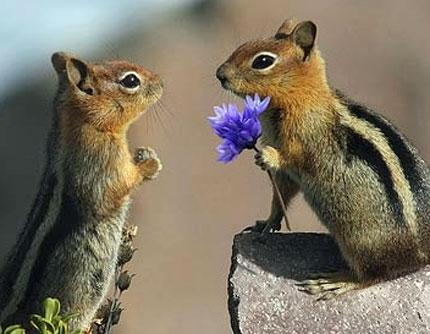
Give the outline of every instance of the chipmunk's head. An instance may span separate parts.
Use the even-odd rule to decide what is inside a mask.
[[[52,55],[52,63],[59,77],[59,89],[56,101],[58,110],[68,113],[67,117],[77,122],[82,121],[93,125],[102,131],[121,131],[127,126],[149,106],[154,103],[161,97],[163,88],[161,79],[155,74],[137,65],[122,61],[109,61],[101,63],[88,63],[73,55],[61,52],[57,52]]]
[[[282,95],[284,100],[286,95],[291,94],[297,89],[303,91],[305,87],[314,85],[321,80],[325,81],[325,75],[324,64],[316,48],[315,42],[317,33],[317,27],[313,22],[309,21],[298,23],[293,18],[285,21],[273,37],[265,39],[247,42],[241,46],[218,68],[216,75],[224,88],[240,96],[258,94],[263,97],[272,96],[272,102],[277,100],[277,94]]]

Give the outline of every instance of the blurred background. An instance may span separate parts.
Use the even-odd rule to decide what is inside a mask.
[[[326,60],[331,83],[392,119],[416,145],[426,160],[430,162],[430,43],[426,42],[430,28],[430,2],[426,0],[407,2],[399,0],[321,0],[264,0],[219,0],[112,0],[59,2],[53,0],[3,2],[0,27],[0,172],[0,259],[13,243],[35,196],[44,161],[45,140],[50,121],[52,100],[55,92],[56,77],[50,63],[51,53],[60,50],[73,52],[88,60],[123,58],[143,65],[161,74],[165,81],[165,94],[162,100],[163,107],[153,108],[134,124],[130,132],[131,147],[149,145],[156,149],[163,161],[164,169],[157,181],[146,184],[135,193],[130,220],[141,228],[137,243],[139,251],[129,269],[137,274],[130,291],[124,295],[125,312],[116,333],[181,333],[230,333],[226,294],[231,244],[234,234],[269,213],[271,191],[267,176],[253,165],[252,154],[247,152],[231,165],[225,166],[216,162],[216,139],[205,120],[217,103],[239,101],[221,89],[214,75],[216,69],[238,45],[248,40],[272,35],[285,18],[292,16],[314,20],[319,26],[319,45]],[[301,198],[297,198],[289,209],[291,226],[297,231],[322,231],[322,227]]]

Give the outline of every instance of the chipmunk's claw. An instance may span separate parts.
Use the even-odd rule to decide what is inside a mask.
[[[343,271],[336,271],[338,272],[324,273],[319,273],[311,274],[310,278],[296,284],[299,290],[311,295],[317,296],[317,300],[329,300],[341,295],[349,291],[357,289],[360,287],[360,284],[352,279],[351,275],[347,272]]]
[[[255,159],[255,164],[261,168],[264,171],[268,170],[269,168],[268,164],[265,162],[263,158],[261,153],[256,153],[254,157]]]
[[[136,163],[140,163],[144,161],[152,158],[156,158],[158,159],[156,152],[151,148],[149,147],[141,147],[136,149],[134,159]]]
[[[275,232],[280,230],[281,228],[281,224],[280,222],[275,224],[267,220],[258,220],[254,225],[246,227],[247,228],[243,229],[241,233],[247,232],[254,233],[262,233],[264,229],[268,226],[268,224],[272,225],[270,229],[270,232]]]
[[[135,163],[140,167],[143,177],[150,180],[155,179],[159,174],[163,167],[161,162],[156,152],[152,148],[148,147],[141,147],[136,150],[134,158]]]
[[[254,233],[260,233],[264,230],[265,226],[264,222],[260,221],[257,221],[256,224],[249,226],[244,229],[243,229],[241,233],[247,232]]]

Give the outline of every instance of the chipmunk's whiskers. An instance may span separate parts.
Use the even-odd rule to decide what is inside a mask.
[[[159,113],[165,114],[169,114],[168,112],[164,112],[167,110],[159,99],[157,99],[157,101],[153,104],[153,108],[152,112],[149,112],[152,121],[158,125],[160,125],[164,134],[170,137],[170,135],[164,123],[162,115]],[[149,94],[152,96],[156,97],[160,96],[151,88],[148,88]]]

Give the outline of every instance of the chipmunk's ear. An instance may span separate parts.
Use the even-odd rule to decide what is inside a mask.
[[[298,23],[298,21],[295,17],[285,20],[275,35],[275,38],[278,39],[284,39],[288,37],[292,32],[294,28]]]
[[[296,26],[292,32],[292,38],[293,42],[297,45],[303,50],[304,54],[303,61],[308,57],[314,46],[317,33],[317,26],[313,22],[309,21],[305,21],[300,23]]]
[[[90,71],[88,65],[85,61],[79,59],[75,56],[67,53],[61,52],[57,52],[52,55],[51,60],[54,68],[60,77],[60,79],[66,79],[68,83],[72,84],[84,92],[91,95],[93,94],[94,90],[90,83]]]

